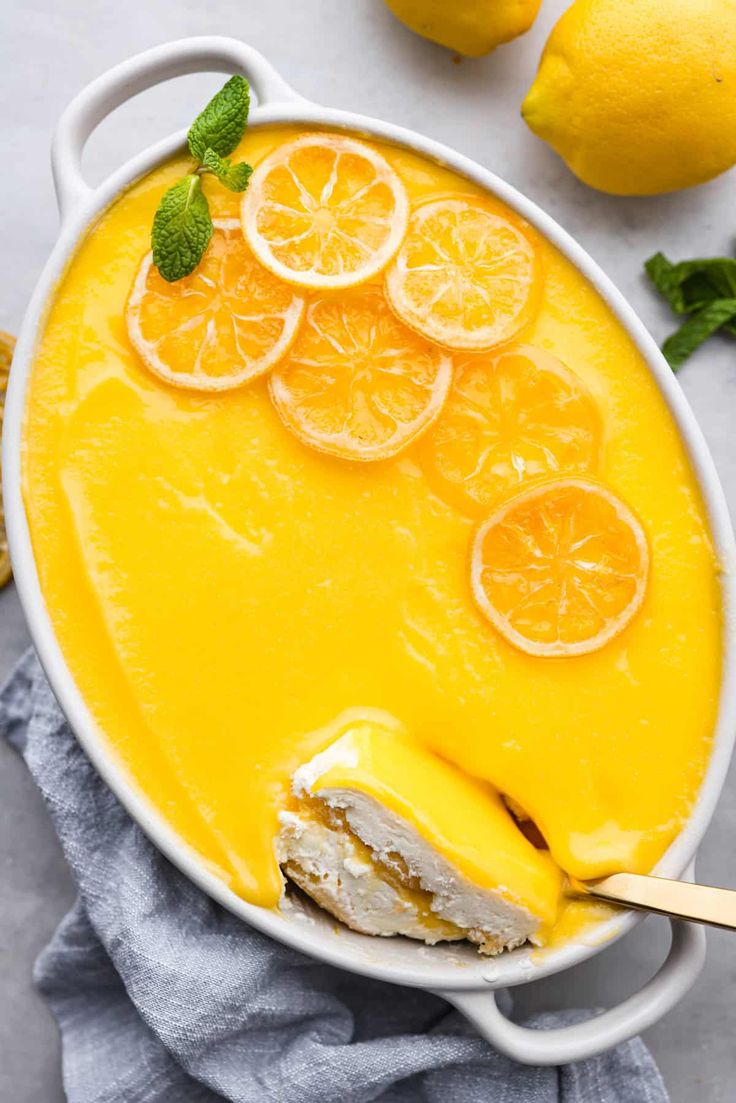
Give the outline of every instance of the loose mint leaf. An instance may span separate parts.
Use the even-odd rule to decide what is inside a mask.
[[[663,343],[662,350],[673,371],[677,371],[693,352],[708,338],[727,323],[733,323],[736,318],[736,298],[715,300],[704,306],[690,318],[673,334]]]
[[[715,299],[736,298],[736,258],[709,258],[684,262],[675,266],[675,277],[680,286],[685,310],[691,310]]]
[[[666,299],[673,310],[680,314],[691,313],[714,301],[736,297],[736,258],[708,258],[691,260],[673,264],[661,253],[657,253],[645,263],[645,269],[653,284]]]
[[[667,301],[674,313],[692,315],[661,347],[674,372],[679,368],[699,345],[719,329],[736,337],[736,259],[724,257],[696,259],[673,264],[663,253],[656,253],[645,262],[645,269],[652,283]]]
[[[202,191],[200,177],[194,173],[184,177],[164,194],[154,217],[151,238],[154,263],[163,278],[171,283],[191,273],[199,263],[209,243],[213,229],[207,200]]]
[[[211,100],[193,123],[188,134],[188,145],[193,157],[201,163],[204,159],[206,151],[209,147],[222,157],[226,157],[236,148],[244,133],[247,125],[250,101],[248,81],[242,76],[236,75],[229,79],[223,87]]]
[[[246,190],[253,168],[244,161],[233,165],[229,159],[222,157],[210,147],[205,152],[203,159],[203,167],[214,175],[225,187],[234,192],[242,192]]]

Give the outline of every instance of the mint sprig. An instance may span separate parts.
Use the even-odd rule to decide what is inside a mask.
[[[188,133],[188,145],[196,163],[188,174],[167,190],[160,202],[153,221],[151,236],[153,261],[161,276],[169,282],[174,282],[192,273],[200,262],[212,237],[213,227],[208,202],[201,185],[201,175],[208,173],[214,175],[225,187],[234,192],[242,192],[247,188],[252,169],[246,162],[232,164],[229,157],[242,138],[247,125],[250,99],[248,83],[244,77],[237,75],[229,79],[195,120]]]
[[[721,331],[736,335],[736,259],[727,257],[696,259],[673,264],[661,251],[645,261],[645,270],[654,286],[663,296],[676,314],[690,316],[663,344],[662,350],[673,371],[677,371],[695,350],[714,333]]]

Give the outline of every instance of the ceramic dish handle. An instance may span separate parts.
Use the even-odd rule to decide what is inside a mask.
[[[107,115],[127,100],[153,86],[176,77],[197,72],[239,72],[246,76],[260,105],[282,102],[298,102],[303,100],[255,49],[234,38],[211,36],[185,39],[156,47],[132,57],[100,76],[80,92],[62,114],[52,144],[52,168],[59,209],[63,219],[79,201],[89,196],[91,189],[82,175],[81,159],[85,144],[94,130]]]
[[[559,1065],[592,1057],[640,1033],[666,1014],[691,987],[701,970],[705,959],[705,932],[700,926],[672,920],[672,941],[667,958],[657,973],[640,991],[617,1006],[593,1018],[568,1026],[546,1030],[523,1027],[511,1022],[498,1008],[493,991],[446,991],[439,993],[456,1007],[497,1050],[522,1063],[536,1065]]]

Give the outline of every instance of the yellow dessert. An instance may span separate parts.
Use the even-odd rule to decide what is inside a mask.
[[[316,900],[358,930],[383,936],[398,933],[430,942],[467,939],[491,954],[529,942],[540,943],[557,918],[561,884],[560,872],[546,850],[538,849],[518,828],[497,793],[424,748],[394,724],[375,719],[347,721],[341,736],[294,774],[293,789],[298,807],[281,814],[282,829],[276,849],[290,877]]]
[[[410,737],[416,769],[402,771],[383,740],[377,769],[355,769],[348,779],[387,807],[400,800],[407,821],[467,880],[504,888],[549,919],[561,869],[583,879],[618,870],[649,871],[673,839],[692,807],[708,759],[720,681],[721,631],[718,571],[696,482],[673,421],[637,350],[605,303],[572,265],[513,213],[466,180],[409,152],[371,141],[328,159],[295,128],[257,128],[236,151],[257,167],[244,201],[203,181],[213,214],[224,226],[210,248],[235,234],[238,265],[266,264],[258,288],[282,281],[257,317],[231,303],[250,292],[229,269],[194,303],[198,273],[167,289],[148,271],[141,348],[132,343],[124,308],[146,262],[151,221],[162,193],[187,167],[183,157],[154,171],[118,198],[80,245],[53,297],[31,375],[24,439],[24,496],[44,596],[69,668],[113,751],[173,827],[235,892],[263,907],[277,907],[284,887],[275,846],[283,815],[296,810],[291,777],[343,735],[346,710],[353,724],[388,716]],[[601,488],[595,509],[557,501],[552,515],[569,520],[563,550],[576,572],[589,565],[595,585],[579,584],[577,602],[602,599],[594,618],[576,615],[573,641],[546,626],[540,602],[531,629],[524,619],[530,564],[516,572],[514,598],[483,561],[473,584],[469,561],[506,536],[510,496],[530,493],[548,478]],[[363,172],[372,203],[346,222],[340,193],[321,206],[284,189],[282,149],[294,141],[305,178]],[[497,795],[532,818],[549,848],[549,856],[525,841]],[[556,613],[569,607],[564,563],[546,550]],[[604,539],[589,562],[580,552],[595,536],[606,502],[618,552]],[[445,770],[476,797],[443,805]],[[478,263],[494,274],[494,296],[473,276]],[[358,242],[346,260],[335,242],[344,232]],[[345,772],[323,779],[325,788],[345,785]],[[257,168],[270,154],[268,181]],[[239,218],[246,237],[226,228]],[[607,571],[616,585],[599,589]]]

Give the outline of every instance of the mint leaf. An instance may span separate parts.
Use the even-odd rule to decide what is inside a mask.
[[[244,161],[233,165],[229,159],[222,157],[209,147],[205,152],[202,162],[204,169],[214,174],[225,187],[234,192],[241,192],[246,190],[252,171],[252,167]]]
[[[736,258],[709,258],[679,263],[675,268],[675,274],[681,290],[685,309],[692,309],[695,304],[699,304],[716,299],[736,298]]]
[[[645,270],[656,289],[661,293],[675,313],[692,315],[689,319],[663,343],[662,351],[675,372],[705,340],[720,329],[736,337],[736,258],[723,257],[695,259],[674,264],[661,251],[645,261]]]
[[[237,146],[243,136],[247,125],[250,99],[248,82],[243,76],[237,75],[229,79],[223,87],[213,98],[195,120],[188,133],[188,145],[193,157],[201,163],[204,159],[206,151],[209,147],[222,157],[228,156]]]
[[[673,334],[663,343],[662,350],[673,371],[677,371],[693,352],[708,338],[727,323],[733,323],[736,318],[736,298],[713,300],[690,318]],[[728,328],[733,332],[732,325]]]
[[[191,273],[199,263],[209,243],[213,231],[208,202],[202,191],[200,176],[190,173],[174,185],[164,194],[154,217],[151,236],[154,263],[162,277],[169,282],[174,282]]]
[[[736,258],[712,258],[696,259],[673,264],[660,252],[645,262],[645,269],[653,284],[667,300],[671,308],[677,313],[681,314],[693,312],[714,301],[729,298],[736,298]]]

